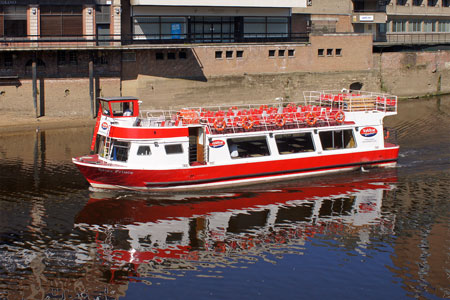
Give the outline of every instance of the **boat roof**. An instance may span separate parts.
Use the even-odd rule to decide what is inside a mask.
[[[103,101],[121,101],[134,100],[138,100],[138,98],[136,97],[127,96],[125,97],[99,97],[98,100]]]

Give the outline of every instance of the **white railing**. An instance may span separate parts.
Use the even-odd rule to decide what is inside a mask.
[[[397,111],[397,96],[388,94],[360,91],[355,91],[351,92],[344,90],[340,91],[316,91],[304,92],[305,105],[309,105],[325,107],[331,107],[335,109],[343,110],[345,112],[368,111],[376,111],[395,114]]]
[[[328,126],[345,124],[345,112],[357,112],[374,111],[395,114],[397,110],[397,97],[392,95],[368,92],[324,91],[310,91],[304,93],[304,99],[301,103],[297,102],[280,102],[269,104],[246,104],[227,106],[193,107],[177,110],[161,110],[141,111],[141,121],[137,126],[150,127],[166,127],[196,125],[207,126],[211,132],[222,133],[229,133],[247,131],[284,129],[311,126]]]

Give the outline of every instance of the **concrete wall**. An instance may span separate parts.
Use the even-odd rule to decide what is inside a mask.
[[[313,5],[305,7],[297,7],[293,6],[292,11],[293,14],[297,13],[318,14],[350,14],[353,9],[353,4],[351,0],[332,0],[334,1],[326,0],[314,0],[310,3]]]
[[[450,93],[450,51],[437,51],[435,52],[394,52],[379,54],[374,54],[374,70],[377,71],[380,79],[380,89],[403,96],[413,96],[440,93]]]

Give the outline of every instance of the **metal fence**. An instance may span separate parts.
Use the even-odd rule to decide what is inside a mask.
[[[411,45],[418,44],[450,44],[450,33],[389,33],[384,35],[378,35],[374,41],[380,43],[396,44],[400,45],[405,44]]]
[[[72,36],[57,37],[43,36],[9,37],[0,37],[0,48],[12,47],[15,48],[28,48],[69,47],[73,48],[100,47],[130,45],[185,44],[214,43],[241,43],[264,42],[309,42],[309,33],[247,33],[241,36],[236,36],[229,34],[218,34],[155,34],[113,35],[94,35]]]

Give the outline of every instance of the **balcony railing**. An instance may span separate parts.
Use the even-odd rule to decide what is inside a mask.
[[[264,42],[309,42],[309,33],[246,33],[242,35],[234,35],[230,33],[216,33],[212,34],[204,33],[200,34],[145,34],[123,35],[91,35],[75,36],[53,37],[43,36],[9,37],[0,37],[0,48],[10,47],[17,48],[51,48],[68,47],[72,48],[101,47],[128,45],[144,45],[149,44],[153,45],[162,44],[186,44],[209,43],[241,43]]]
[[[387,34],[378,34],[374,42],[380,43],[395,44],[406,44],[410,45],[417,44],[450,44],[450,33],[389,33]]]

